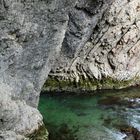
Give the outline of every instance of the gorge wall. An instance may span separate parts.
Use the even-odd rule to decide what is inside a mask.
[[[44,90],[70,90],[74,87],[76,89],[90,89],[94,90],[98,88],[112,88],[116,85],[118,85],[116,81],[122,81],[121,85],[131,85],[139,83],[140,67],[140,4],[139,0],[58,0],[0,0],[0,140],[9,140],[24,139],[43,126],[42,117],[37,109],[39,94],[43,85],[49,73],[49,77],[44,87]],[[113,81],[112,85],[108,87],[108,82]],[[46,138],[41,139],[47,139],[47,135]]]
[[[63,0],[25,0],[0,0],[0,140],[11,140],[22,139],[23,136],[27,136],[33,133],[40,128],[43,124],[42,117],[37,109],[38,102],[39,98],[39,94],[53,63],[59,52],[61,47],[67,26],[68,22],[68,16],[67,12],[70,7],[74,5],[75,1]]]
[[[117,89],[139,84],[140,80],[139,78],[140,76],[140,1],[136,0],[103,0],[88,0],[83,1],[79,1],[75,7],[70,11],[68,26],[65,37],[63,42],[60,56],[53,67],[48,80],[44,86],[44,90],[52,91],[53,90],[67,91],[76,90],[76,91],[83,90],[110,89],[114,88]]]

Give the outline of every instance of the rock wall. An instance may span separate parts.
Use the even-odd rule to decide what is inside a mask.
[[[62,91],[73,90],[89,90],[102,89],[123,88],[128,86],[135,85],[140,83],[139,76],[140,78],[140,1],[138,0],[95,0],[97,1],[89,0],[82,1],[77,2],[76,6],[70,11],[70,19],[68,23],[68,27],[62,47],[60,57],[56,63],[53,67],[48,79],[44,87],[44,90],[58,90]]]
[[[33,0],[0,0],[0,140],[11,140],[22,139],[22,137],[32,134],[43,126],[42,117],[37,109],[38,102],[39,98],[39,94],[54,61],[60,51],[65,34],[69,18],[68,13],[69,8],[75,4],[74,0]]]

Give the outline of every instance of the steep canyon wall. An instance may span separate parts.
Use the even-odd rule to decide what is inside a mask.
[[[39,98],[39,94],[54,61],[58,54],[59,54],[67,26],[69,18],[68,17],[68,11],[71,6],[75,3],[75,1],[59,0],[43,0],[45,1],[37,0],[0,0],[0,139],[5,140],[11,140],[22,139],[22,135],[26,136],[33,133],[40,128],[43,124],[42,117],[37,109]]]
[[[88,0],[90,1],[84,0],[86,1],[80,1],[70,12],[70,18],[68,23],[68,27],[66,33],[62,46],[60,58],[58,59],[53,67],[48,80],[44,86],[44,90],[55,90],[66,91],[77,90],[75,91],[84,90],[109,89],[116,88],[122,88],[134,85],[139,85],[140,69],[140,2],[137,0],[117,0],[111,1],[107,0],[103,1],[97,0],[98,1]]]

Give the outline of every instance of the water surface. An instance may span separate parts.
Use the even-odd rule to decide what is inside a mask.
[[[50,134],[50,140],[123,140],[127,134],[123,129],[130,129],[130,127],[137,128],[135,129],[140,130],[140,88],[128,88],[130,89],[120,90],[99,91],[95,93],[85,93],[81,94],[69,93],[56,93],[42,94],[40,100],[39,109],[43,116],[45,124]]]

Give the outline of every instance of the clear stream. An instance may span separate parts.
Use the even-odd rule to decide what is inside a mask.
[[[133,127],[140,131],[140,88],[128,88],[130,89],[118,90],[98,91],[98,92],[78,94],[72,93],[46,93],[41,95],[39,106],[39,109],[42,114],[44,118],[44,122],[50,134],[49,136],[49,140],[122,140],[129,134],[124,130],[130,130],[131,127]],[[130,136],[131,132],[129,132]]]

